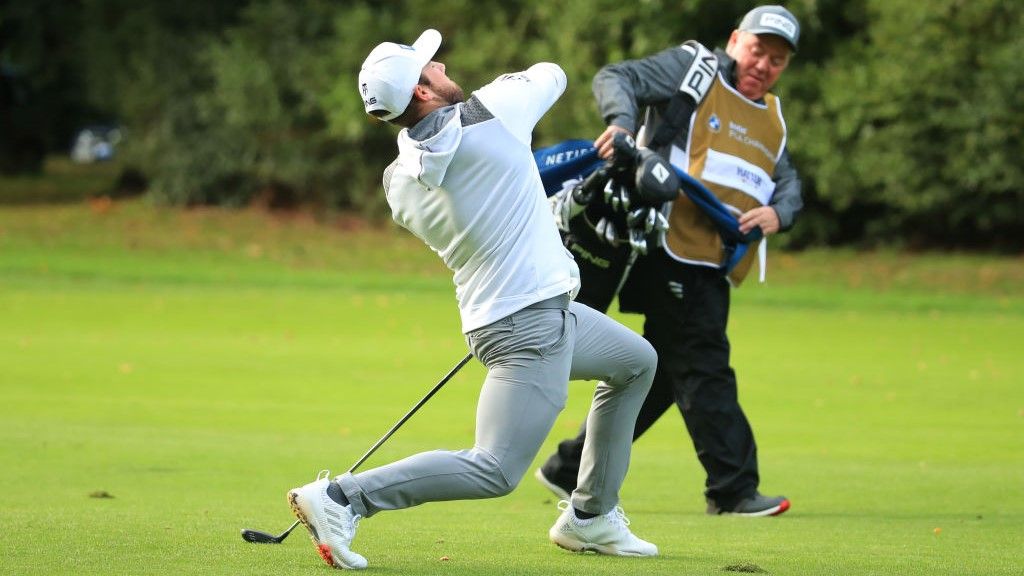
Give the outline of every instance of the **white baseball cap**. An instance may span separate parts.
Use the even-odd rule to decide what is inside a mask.
[[[433,58],[440,46],[442,38],[437,30],[429,29],[424,31],[411,46],[387,42],[382,43],[373,49],[362,65],[358,78],[359,88],[366,112],[385,120],[391,120],[401,115],[408,106],[423,69]],[[387,112],[381,116],[380,111]]]

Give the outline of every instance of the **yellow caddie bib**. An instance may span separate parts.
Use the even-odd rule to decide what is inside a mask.
[[[774,190],[773,171],[786,143],[786,129],[778,97],[767,93],[762,104],[747,99],[726,83],[719,72],[707,95],[692,117],[686,151],[672,145],[669,161],[704,184],[737,216],[753,208],[769,204]],[[672,204],[669,216],[670,228],[665,236],[666,251],[677,260],[689,263],[718,266],[723,260],[723,243],[708,217],[682,193]],[[754,245],[728,275],[734,286],[738,286],[747,274],[757,251]]]

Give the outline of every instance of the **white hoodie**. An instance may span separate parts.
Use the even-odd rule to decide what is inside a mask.
[[[503,75],[477,91],[465,102],[432,112],[411,129],[403,129],[398,136],[399,157],[385,172],[384,187],[395,221],[416,235],[435,251],[453,272],[463,332],[483,327],[529,305],[565,293],[578,291],[580,273],[570,253],[562,246],[531,150],[533,128],[566,88],[566,76],[558,65],[540,62],[524,72]]]

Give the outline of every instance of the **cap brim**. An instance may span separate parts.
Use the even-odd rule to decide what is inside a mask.
[[[784,40],[794,53],[797,51],[797,47],[787,35],[774,28],[752,28],[744,30],[744,31],[758,35],[772,35],[780,37]]]
[[[418,55],[422,61],[424,65],[432,60],[434,56],[437,52],[441,44],[442,40],[441,34],[436,29],[426,29],[412,45]]]

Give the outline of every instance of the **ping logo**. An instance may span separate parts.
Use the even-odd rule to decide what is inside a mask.
[[[699,104],[708,93],[714,80],[718,65],[718,61],[714,54],[702,45],[694,41],[689,41],[680,47],[692,55],[692,60],[685,74],[679,90],[693,99],[694,103]]]
[[[686,80],[686,85],[693,90],[695,94],[704,95],[708,90],[711,78],[713,78],[717,60],[712,54],[708,53],[700,55],[699,60],[694,63],[694,67],[691,71]]]
[[[796,35],[796,28],[793,22],[792,22],[786,18],[776,14],[766,13],[761,16],[760,25],[765,27],[772,28],[782,31],[787,39]]]
[[[375,96],[367,97],[368,93],[368,84],[364,82],[361,85],[361,90],[363,97],[364,107],[368,108],[377,104],[377,100]]]
[[[652,173],[659,183],[664,184],[668,178],[670,174],[667,168],[663,164],[659,163],[653,169]]]

